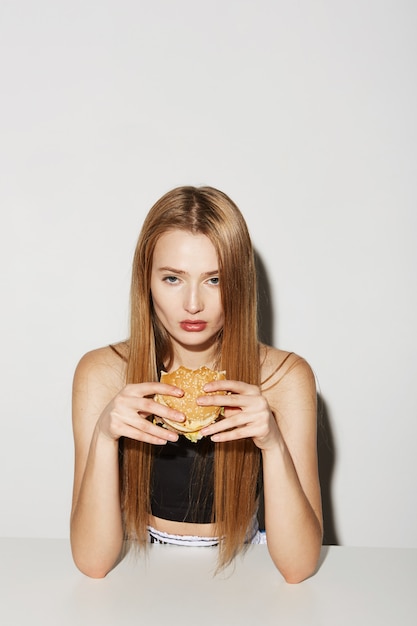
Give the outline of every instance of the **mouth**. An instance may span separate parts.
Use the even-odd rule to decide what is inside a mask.
[[[180,327],[187,332],[200,332],[204,330],[207,326],[207,322],[200,320],[182,320],[184,321],[180,322]]]

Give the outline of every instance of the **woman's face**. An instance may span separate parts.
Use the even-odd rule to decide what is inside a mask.
[[[184,348],[194,350],[199,349],[203,350],[209,348],[223,325],[223,312],[220,292],[217,256],[213,245],[207,236],[178,230],[173,230],[166,233],[159,238],[154,251],[151,278],[151,291],[155,313],[175,344]]]

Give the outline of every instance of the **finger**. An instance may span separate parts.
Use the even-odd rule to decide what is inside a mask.
[[[174,432],[159,426],[157,426],[143,419],[139,429],[126,424],[123,430],[123,436],[132,439],[155,445],[164,445],[168,442],[174,442],[178,440],[178,434]]]
[[[155,415],[164,419],[165,418],[175,421],[179,422],[183,422],[185,419],[185,414],[175,409],[169,407],[154,400],[149,400],[149,404],[150,408],[149,415]]]
[[[229,394],[225,395],[219,395],[201,396],[196,399],[197,404],[201,406],[217,406],[230,408],[238,410],[237,409],[248,406],[251,401],[245,396],[234,394]]]
[[[145,418],[156,414],[158,417],[171,419],[174,421],[182,422],[186,419],[183,413],[158,402],[152,398],[142,398],[138,399],[134,398],[130,404],[135,413],[140,415]]]
[[[169,395],[180,397],[184,396],[184,391],[178,387],[168,384],[155,381],[155,382],[136,383],[129,384],[125,387],[127,394],[138,397],[145,397],[152,396],[156,394]]]
[[[225,391],[230,392],[236,394],[241,394],[252,395],[259,394],[259,387],[251,384],[240,381],[230,380],[217,380],[215,381],[211,381],[205,384],[203,388],[204,392],[209,393],[219,391]]]
[[[243,424],[241,420],[240,420],[238,416],[221,419],[206,427],[201,430],[201,434],[204,436],[209,436],[230,430],[235,429]]]
[[[247,425],[239,427],[230,429],[215,433],[210,437],[212,441],[217,443],[221,442],[234,441],[242,439],[249,439],[247,438],[256,439],[259,435],[256,429]]]

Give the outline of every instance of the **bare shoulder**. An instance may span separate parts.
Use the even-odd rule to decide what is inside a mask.
[[[260,349],[261,363],[261,388],[264,390],[278,386],[285,386],[288,384],[303,384],[315,386],[315,377],[312,368],[305,358],[296,353],[282,350],[262,344]]]
[[[100,386],[114,393],[121,389],[125,385],[127,353],[127,343],[120,343],[112,346],[101,347],[90,351],[84,354],[78,362],[74,375],[74,391],[87,387],[95,387]]]
[[[297,353],[284,351],[267,346],[262,346],[261,353],[262,362],[261,372],[262,376],[261,385],[262,393],[267,399],[283,433],[289,436],[289,432],[304,431],[314,429],[317,416],[317,394],[315,377],[312,369],[307,361]]]

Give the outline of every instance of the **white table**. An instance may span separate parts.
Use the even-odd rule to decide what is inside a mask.
[[[213,577],[216,549],[151,545],[147,559],[129,555],[103,580],[90,579],[79,572],[73,564],[68,541],[63,539],[0,539],[0,623],[5,626],[45,625],[64,626],[122,626],[130,624],[196,626],[240,625],[375,626],[417,626],[417,549],[360,548],[336,547],[323,548],[321,565],[315,576],[297,585],[288,585],[272,564],[265,545],[251,546],[245,556],[238,559],[234,569]]]

